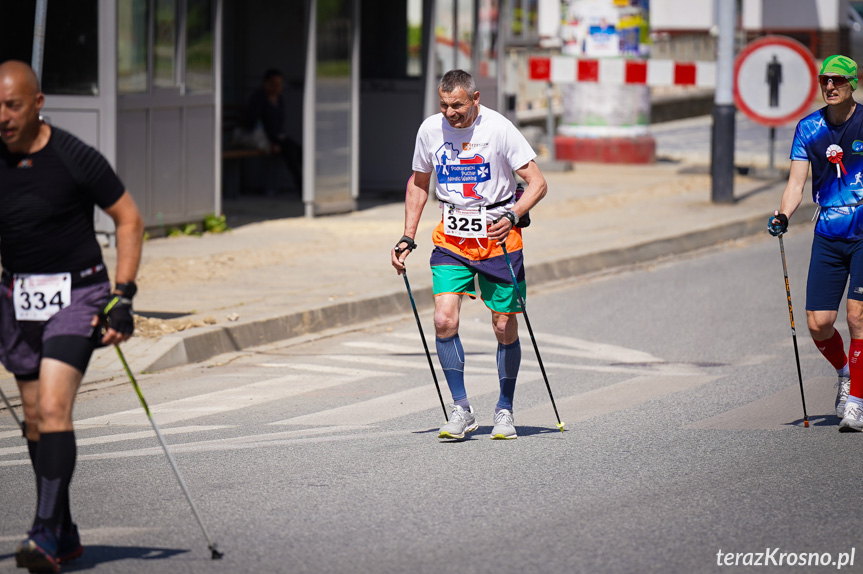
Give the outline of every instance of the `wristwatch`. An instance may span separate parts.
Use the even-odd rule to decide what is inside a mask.
[[[516,227],[519,221],[519,216],[514,212],[508,209],[502,216],[506,218],[512,223],[512,228]]]

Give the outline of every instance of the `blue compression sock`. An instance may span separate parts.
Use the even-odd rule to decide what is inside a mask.
[[[496,412],[503,409],[509,410],[512,413],[515,386],[521,359],[521,351],[520,340],[519,339],[508,345],[498,344],[497,357],[497,363],[500,385],[500,393],[499,400],[497,404]]]
[[[466,410],[470,409],[464,382],[464,352],[458,333],[452,337],[446,338],[436,338],[436,348],[439,360],[444,372],[454,403]]]

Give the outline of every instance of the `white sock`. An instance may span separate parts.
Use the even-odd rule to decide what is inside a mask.
[[[846,363],[846,365],[841,369],[837,369],[836,371],[838,376],[841,377],[850,377],[850,371],[848,363]]]

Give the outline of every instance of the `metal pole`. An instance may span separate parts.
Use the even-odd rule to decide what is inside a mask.
[[[549,160],[553,162],[556,158],[555,147],[555,117],[553,109],[553,85],[551,81],[549,81],[546,88],[547,104],[548,111],[547,115],[546,128],[547,132]]]
[[[769,173],[773,176],[775,169],[774,161],[775,141],[775,127],[770,126],[769,131]]]
[[[733,95],[734,67],[734,40],[736,13],[736,0],[717,0],[719,36],[717,56],[717,77],[713,116],[713,129],[711,163],[712,185],[712,201],[716,203],[730,203],[734,201],[733,192],[735,125],[735,109]]]
[[[41,84],[44,48],[46,15],[47,9],[47,0],[37,0],[36,7],[33,37],[33,44],[31,62],[31,66]]]

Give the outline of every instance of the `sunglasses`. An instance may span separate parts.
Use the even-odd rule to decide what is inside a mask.
[[[849,80],[855,80],[858,78],[856,76],[834,75],[829,76],[823,74],[818,76],[820,85],[826,88],[831,81],[835,87],[839,88],[849,83]]]

